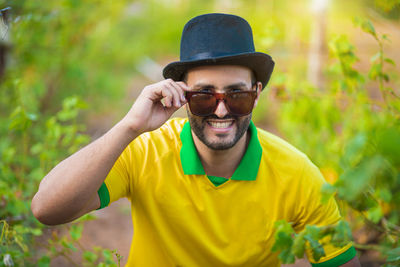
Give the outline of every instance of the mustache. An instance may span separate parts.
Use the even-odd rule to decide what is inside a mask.
[[[221,120],[225,120],[230,119],[237,120],[237,117],[235,116],[231,116],[233,115],[228,114],[222,118],[219,117],[214,114],[203,118],[203,121],[205,121],[209,119]]]

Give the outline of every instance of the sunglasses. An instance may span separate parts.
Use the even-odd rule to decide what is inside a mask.
[[[257,96],[257,91],[250,90],[252,91],[242,91],[222,93],[195,91],[186,92],[185,96],[190,108],[191,113],[197,116],[209,116],[213,114],[217,108],[219,101],[223,101],[229,113],[236,116],[244,116],[250,114],[254,106],[254,103]]]

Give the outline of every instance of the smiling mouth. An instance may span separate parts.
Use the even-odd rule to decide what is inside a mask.
[[[207,124],[214,128],[222,129],[231,127],[233,125],[234,121],[235,120],[223,121],[217,121],[213,120],[209,120],[208,119]]]

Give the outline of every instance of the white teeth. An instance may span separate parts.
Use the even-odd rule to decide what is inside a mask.
[[[227,128],[232,125],[233,122],[232,121],[224,122],[208,121],[208,122],[212,127],[217,128]]]

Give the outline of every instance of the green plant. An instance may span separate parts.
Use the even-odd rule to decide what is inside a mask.
[[[30,201],[40,180],[55,162],[88,141],[88,137],[80,132],[84,129],[81,124],[76,123],[76,118],[80,109],[84,107],[84,103],[76,97],[69,97],[63,103],[63,109],[43,122],[37,119],[42,115],[28,112],[21,104],[17,106],[8,118],[2,120],[2,124],[7,126],[2,129],[2,137],[0,141],[0,152],[2,160],[0,164],[1,175],[0,186],[1,199],[0,204],[0,217],[3,224],[2,235],[4,242],[0,243],[0,251],[2,255],[9,254],[19,266],[26,260],[33,256],[31,249],[28,245],[34,236],[41,236],[43,226],[34,219],[30,212]]]
[[[336,178],[329,184],[324,185],[323,192],[326,198],[334,194],[338,199],[344,215],[352,216],[352,228],[356,231],[359,224],[364,225],[376,232],[377,238],[361,243],[354,242],[354,246],[360,250],[377,250],[388,266],[400,266],[399,248],[400,242],[400,96],[392,87],[390,67],[396,64],[384,54],[384,43],[390,39],[385,35],[379,35],[370,21],[356,18],[355,24],[375,39],[378,45],[378,51],[371,59],[371,66],[367,76],[353,66],[359,60],[355,53],[355,47],[342,35],[332,40],[330,46],[332,54],[337,61],[330,69],[329,85],[325,91],[310,86],[290,92],[293,101],[285,102],[282,109],[281,125],[287,135],[299,146],[305,149],[323,170],[330,169],[334,171]],[[296,258],[303,257],[304,247],[309,244],[316,260],[324,254],[320,241],[327,235],[337,241],[349,241],[350,227],[341,221],[337,226],[329,227],[329,229],[310,226],[300,233],[295,233],[289,224],[277,223],[276,242],[273,249],[280,252],[280,258],[283,262],[290,263]],[[380,93],[380,97],[368,95],[371,91]],[[339,247],[341,243],[333,242]],[[304,118],[308,119],[304,126]]]
[[[91,218],[88,216],[80,219],[79,222],[65,226],[67,233],[68,234],[60,235],[58,231],[54,230],[51,237],[46,244],[41,244],[46,250],[46,254],[41,256],[38,262],[40,266],[49,266],[51,259],[61,256],[67,260],[70,266],[97,266],[101,267],[104,266],[115,267],[120,266],[121,257],[116,250],[111,250],[96,246],[89,249],[82,245],[80,241],[83,229],[83,222]],[[73,257],[71,256],[78,251],[81,253],[80,257]],[[116,260],[113,260],[115,256]]]

